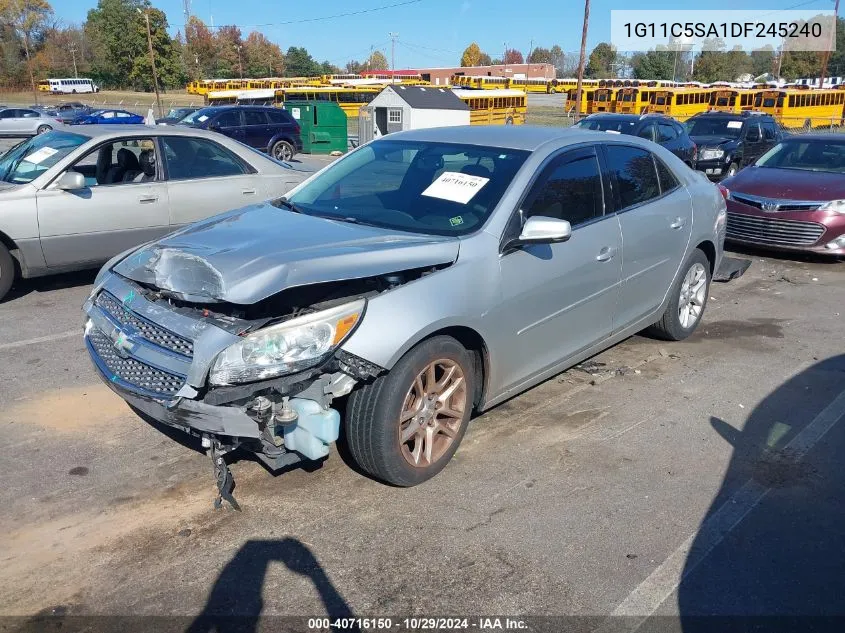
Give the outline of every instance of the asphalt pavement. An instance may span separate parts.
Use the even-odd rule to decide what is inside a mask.
[[[0,305],[0,428],[4,442],[0,494],[0,614],[38,625],[37,614],[179,616],[195,630],[214,630],[202,616],[245,615],[244,630],[258,630],[254,616],[473,616],[591,616],[590,627],[633,630],[654,613],[672,630],[710,630],[697,617],[703,614],[845,615],[845,511],[841,452],[845,445],[845,263],[791,259],[754,253],[750,270],[737,281],[715,285],[699,331],[686,342],[666,343],[638,335],[474,419],[454,461],[435,479],[413,489],[390,488],[359,474],[336,446],[326,462],[273,475],[245,455],[232,465],[242,512],[212,509],[214,486],[209,459],[177,433],[170,437],[140,419],[96,378],[83,346],[81,305],[91,288],[94,271],[20,282]],[[547,630],[575,630],[570,619]]]

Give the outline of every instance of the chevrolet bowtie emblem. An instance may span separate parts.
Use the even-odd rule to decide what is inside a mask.
[[[113,344],[116,351],[123,358],[128,358],[129,354],[135,349],[135,343],[122,331],[116,331],[116,336],[113,337]]]

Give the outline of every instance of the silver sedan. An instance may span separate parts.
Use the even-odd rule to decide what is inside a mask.
[[[109,386],[144,414],[200,437],[213,456],[222,498],[231,498],[223,454],[242,446],[274,468],[326,456],[340,429],[340,414],[331,403],[348,394],[343,423],[350,453],[362,469],[380,480],[403,486],[415,485],[439,473],[457,450],[473,411],[485,410],[647,327],[662,338],[680,340],[693,333],[703,317],[711,276],[722,258],[726,216],[726,194],[667,150],[643,139],[585,131],[503,126],[499,128],[457,127],[395,133],[359,148],[274,202],[247,207],[194,225],[160,241],[115,258],[101,272],[85,308],[88,316],[85,338],[92,360]],[[153,324],[141,333],[131,325],[139,321]]]
[[[45,111],[27,108],[1,108],[0,113],[0,136],[7,137],[18,137],[31,136],[49,131],[61,124],[56,114]]]
[[[24,278],[99,266],[118,252],[159,237],[189,223],[247,204],[280,196],[314,172],[274,160],[220,134],[186,128],[108,125],[69,128],[56,123],[56,129],[32,138],[12,148],[0,160],[0,299],[9,291],[18,270]]]

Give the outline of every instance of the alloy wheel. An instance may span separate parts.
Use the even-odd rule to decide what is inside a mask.
[[[679,321],[682,327],[687,330],[693,327],[698,321],[703,311],[706,300],[707,282],[706,270],[702,264],[696,263],[689,269],[682,282],[678,306]]]
[[[438,359],[427,365],[416,377],[405,398],[399,421],[399,441],[402,455],[411,466],[422,468],[428,467],[437,462],[448,450],[458,437],[468,403],[468,397],[464,372],[459,364],[449,359]]]

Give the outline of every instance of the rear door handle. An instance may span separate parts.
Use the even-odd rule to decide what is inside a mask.
[[[596,257],[596,260],[600,262],[605,262],[611,260],[615,256],[616,252],[616,248],[612,247],[603,247],[599,253]]]
[[[679,217],[677,217],[674,222],[670,223],[670,228],[675,230],[680,229],[684,227],[686,222],[683,218]]]
[[[252,195],[256,194],[256,189],[245,189],[241,191],[243,195]]]
[[[142,204],[149,203],[153,203],[157,201],[158,200],[158,196],[154,196],[150,195],[152,196],[143,196],[139,197],[139,202]]]

